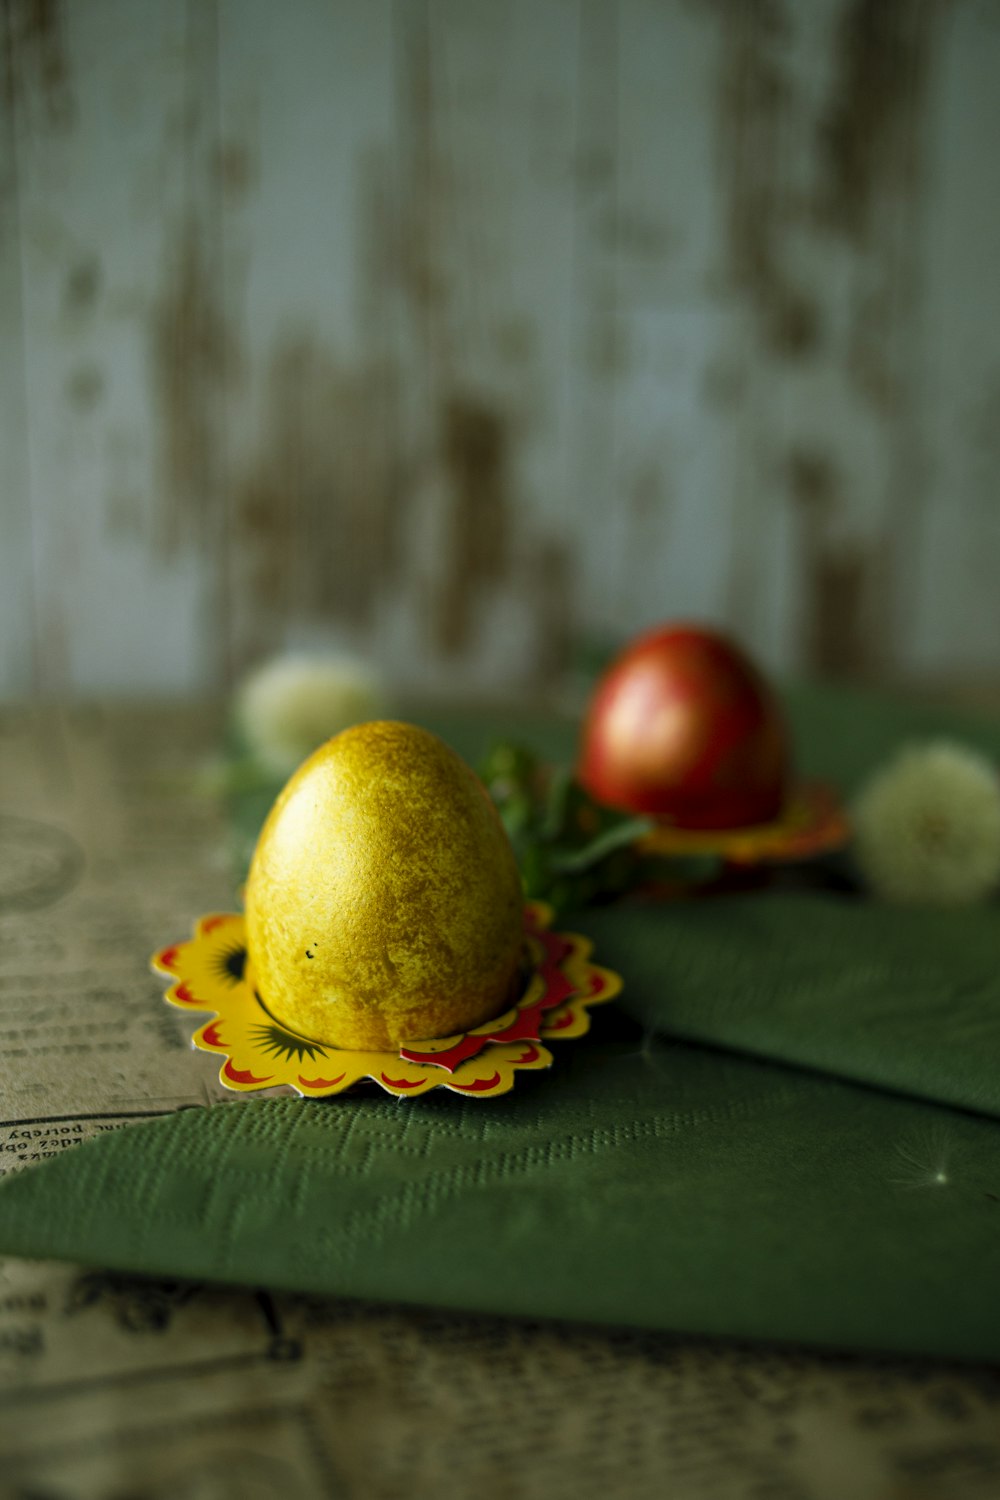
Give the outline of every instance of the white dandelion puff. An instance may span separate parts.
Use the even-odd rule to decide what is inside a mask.
[[[377,675],[361,661],[348,657],[278,656],[247,675],[236,694],[236,716],[251,753],[271,771],[283,776],[291,773],[319,744],[351,725],[376,718],[384,712],[383,690]]]
[[[956,906],[984,899],[1000,881],[1000,778],[993,763],[963,745],[943,741],[905,748],[867,783],[854,810],[855,852],[860,871],[874,893],[889,902],[904,905]]]

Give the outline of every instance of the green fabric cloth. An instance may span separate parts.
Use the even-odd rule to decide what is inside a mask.
[[[1000,1033],[996,906],[953,914],[899,913],[836,895],[782,891],[672,906],[599,910],[569,923],[597,938],[597,957],[624,973],[621,1005],[597,1012],[590,1037],[556,1047],[552,1073],[521,1077],[513,1094],[491,1103],[436,1096],[396,1103],[374,1093],[321,1102],[253,1099],[181,1114],[108,1136],[0,1184],[0,1253],[63,1257],[123,1269],[523,1315],[568,1317],[716,1334],[993,1359],[1000,1357],[1000,1305],[994,1291],[1000,1238],[1000,1094],[994,1073]],[[852,785],[903,737],[951,733],[996,754],[1000,731],[863,697],[804,692],[791,699],[802,765]],[[435,721],[464,754],[477,756],[497,725]],[[545,728],[549,755],[566,746],[565,734]]]

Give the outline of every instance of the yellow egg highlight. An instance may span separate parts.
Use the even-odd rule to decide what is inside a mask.
[[[247,934],[251,977],[266,1008],[280,1021],[307,1037],[347,1050],[377,1050],[473,1028],[506,1009],[516,992],[521,954],[523,894],[517,866],[507,835],[482,784],[460,757],[432,733],[406,723],[376,721],[349,728],[320,747],[290,779],[273,806],[256,846],[246,889]]]

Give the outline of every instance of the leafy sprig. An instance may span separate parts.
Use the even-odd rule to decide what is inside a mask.
[[[527,897],[547,900],[560,912],[621,896],[631,890],[660,881],[678,882],[703,879],[717,867],[715,859],[663,859],[643,855],[636,845],[656,826],[651,819],[617,811],[594,801],[568,768],[547,766],[529,749],[512,741],[498,742],[478,769],[514,847]]]

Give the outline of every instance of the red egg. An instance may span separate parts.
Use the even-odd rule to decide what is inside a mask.
[[[790,767],[788,736],[778,697],[748,657],[724,634],[690,625],[661,626],[636,639],[614,662],[597,685],[584,725],[578,776],[585,788],[600,802],[620,809],[651,815],[684,829],[727,829],[769,822],[780,814],[786,796]]]

